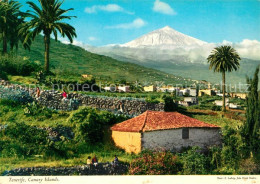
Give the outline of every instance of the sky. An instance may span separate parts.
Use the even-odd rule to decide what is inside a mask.
[[[225,41],[241,43],[246,40],[256,41],[260,42],[260,0],[65,0],[62,7],[64,9],[75,8],[66,15],[73,15],[78,17],[67,22],[76,28],[77,36],[75,40],[75,44],[87,44],[95,46],[101,46],[111,44],[122,44],[128,42],[154,30],[169,26],[178,31],[185,34],[210,43],[221,43]],[[28,10],[27,0],[19,0],[23,5],[22,10]]]

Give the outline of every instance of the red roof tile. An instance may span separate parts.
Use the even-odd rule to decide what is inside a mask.
[[[198,120],[179,113],[177,112],[172,112],[150,111],[146,111],[146,112],[138,116],[133,118],[117,124],[111,127],[111,130],[115,131],[132,132],[142,132],[158,130],[171,129],[181,128],[186,127],[203,128],[219,128],[221,127],[215,125],[206,123]]]

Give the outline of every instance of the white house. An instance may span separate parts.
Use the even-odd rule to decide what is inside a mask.
[[[115,125],[111,127],[112,133],[112,138],[117,146],[123,149],[127,152],[140,153],[143,149],[156,150],[160,150],[179,151],[183,148],[191,146],[198,146],[205,150],[209,147],[215,145],[221,145],[221,140],[220,127],[216,125],[205,123],[196,119],[186,116],[177,112],[146,111],[146,112],[138,116]]]
[[[118,86],[119,93],[120,92],[130,92],[130,86]]]
[[[195,89],[189,89],[189,95],[195,97],[197,96],[197,90]]]
[[[216,106],[222,106],[223,105],[223,101],[221,100],[215,100],[214,103]],[[225,105],[228,106],[229,104],[229,100],[227,97],[225,100]]]
[[[105,92],[106,91],[115,92],[117,91],[117,87],[115,86],[108,86],[104,87]]]

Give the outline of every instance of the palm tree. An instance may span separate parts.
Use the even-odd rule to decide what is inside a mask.
[[[33,39],[43,31],[44,36],[45,54],[45,72],[49,73],[49,62],[50,40],[50,36],[53,34],[57,42],[59,32],[62,37],[67,37],[72,44],[74,36],[76,38],[76,33],[75,28],[68,24],[62,21],[66,19],[70,19],[76,16],[65,16],[64,14],[73,9],[72,8],[65,10],[60,8],[63,2],[59,2],[59,0],[38,0],[39,6],[32,2],[27,2],[32,9],[32,11],[28,10],[27,15],[31,20],[23,25],[23,28],[18,32],[21,34],[26,34],[24,42],[31,38]]]
[[[226,72],[230,72],[234,70],[236,71],[240,66],[240,63],[239,63],[241,59],[237,52],[236,53],[235,49],[230,46],[221,46],[214,48],[210,55],[209,55],[207,59],[210,64],[209,69],[213,69],[215,73],[216,72],[221,72],[222,74],[222,84],[223,98],[223,102],[222,111],[224,112],[226,111],[225,102],[225,74]]]
[[[15,37],[12,35],[11,34],[15,28],[13,26],[17,23],[20,18],[21,20],[21,14],[20,9],[21,5],[19,2],[11,0],[12,1],[6,0],[0,2],[0,31],[3,47],[3,51],[2,49],[3,54],[7,53],[7,46],[9,38]],[[18,26],[17,24],[16,26]]]

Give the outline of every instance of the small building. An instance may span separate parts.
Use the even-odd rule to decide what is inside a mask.
[[[195,97],[197,96],[197,90],[195,89],[189,89],[189,95]]]
[[[105,92],[106,91],[115,92],[117,91],[117,87],[115,86],[108,86],[104,87]]]
[[[197,97],[184,97],[184,101],[189,102],[193,104],[197,104]]]
[[[130,86],[118,86],[118,91],[121,92],[130,92]]]
[[[199,90],[199,96],[204,96],[205,95],[212,96],[216,95],[214,91],[211,89],[206,89],[204,90]]]
[[[222,106],[223,104],[223,100],[215,100],[214,103],[216,106]],[[228,106],[229,106],[229,100],[227,97],[225,100],[225,105]]]
[[[217,145],[221,145],[220,127],[212,124],[205,123],[196,119],[186,116],[177,112],[146,111],[146,112],[138,116],[115,125],[111,127],[112,133],[112,138],[117,146],[123,149],[129,153],[140,153],[143,149],[156,150],[160,150],[179,151],[183,148],[191,146],[198,146],[204,149],[210,146]]]
[[[152,86],[145,86],[144,89],[145,92],[155,92],[157,88],[155,85],[150,85]]]
[[[230,95],[233,99],[234,98],[246,99],[247,95],[247,93],[230,93]]]
[[[84,78],[90,78],[94,76],[87,74],[86,74],[82,74],[81,77]]]

